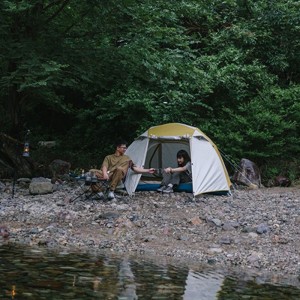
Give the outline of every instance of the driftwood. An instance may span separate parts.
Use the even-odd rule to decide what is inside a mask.
[[[33,176],[36,165],[30,157],[23,157],[22,154],[24,143],[4,133],[0,132],[0,178],[13,178],[14,176],[23,177],[31,177]]]

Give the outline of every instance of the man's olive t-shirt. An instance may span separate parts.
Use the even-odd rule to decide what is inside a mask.
[[[118,156],[114,154],[112,154],[107,156],[106,156],[103,162],[102,167],[104,166],[106,167],[108,171],[112,172],[118,168],[119,167],[126,169],[129,165],[129,161],[130,163],[131,159],[129,156],[125,155]]]

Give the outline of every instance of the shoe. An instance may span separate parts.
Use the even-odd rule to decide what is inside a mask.
[[[96,193],[97,200],[98,198],[99,200],[104,198],[104,196],[103,192],[100,192]]]
[[[157,189],[157,192],[163,192],[163,190],[164,190],[168,187],[163,185],[161,186]]]
[[[173,187],[169,186],[165,188],[162,192],[165,193],[173,193],[174,191],[173,192]]]
[[[110,200],[114,199],[115,197],[115,196],[113,191],[109,191],[107,199],[108,198]]]

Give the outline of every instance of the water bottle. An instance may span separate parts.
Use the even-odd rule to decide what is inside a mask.
[[[94,172],[91,172],[91,179],[92,183],[96,183],[97,182],[97,178]]]

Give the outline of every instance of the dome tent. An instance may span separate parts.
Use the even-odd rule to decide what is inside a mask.
[[[229,192],[231,184],[227,171],[221,156],[215,144],[202,131],[197,128],[183,124],[177,123],[169,123],[156,126],[150,128],[136,139],[127,149],[126,155],[129,155],[135,164],[147,168],[153,168],[160,169],[172,166],[176,166],[176,155],[179,150],[185,150],[190,154],[192,167],[192,182],[190,189],[194,196],[205,193],[220,192]],[[130,169],[126,177],[125,185],[127,191],[131,196],[140,186],[141,174],[136,174]],[[147,185],[149,190],[157,188],[159,183],[151,183]],[[157,175],[151,175],[147,180],[157,179]]]

